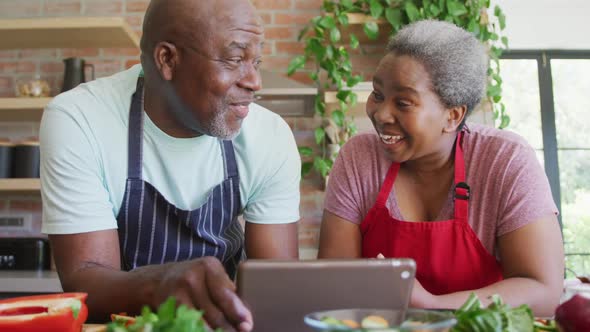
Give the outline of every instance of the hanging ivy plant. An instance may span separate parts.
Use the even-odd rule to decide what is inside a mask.
[[[490,62],[488,77],[487,97],[492,107],[495,124],[502,129],[509,125],[510,119],[501,100],[502,88],[499,58],[509,41],[499,33],[505,28],[505,17],[500,7],[496,6],[493,10],[494,20],[489,20],[490,0],[339,0],[324,0],[321,6],[321,15],[314,17],[299,34],[299,40],[304,40],[305,46],[303,54],[293,58],[288,67],[288,76],[303,69],[307,63],[311,63],[313,69],[310,76],[320,91],[335,91],[338,102],[338,108],[330,112],[326,112],[326,103],[322,94],[318,94],[315,101],[315,112],[322,120],[320,126],[315,129],[315,140],[320,148],[316,155],[311,147],[299,147],[300,154],[304,157],[313,157],[313,162],[305,161],[302,165],[302,175],[304,176],[314,169],[324,178],[329,174],[337,151],[329,146],[335,144],[342,145],[357,131],[353,121],[347,112],[357,101],[357,96],[351,89],[362,80],[362,76],[354,73],[349,51],[357,49],[361,46],[358,37],[351,32],[347,43],[342,41],[342,30],[349,25],[349,14],[363,14],[371,18],[363,24],[363,32],[369,39],[376,40],[383,31],[393,35],[405,25],[418,20],[429,19],[447,20],[471,32],[480,40],[488,46]],[[337,134],[330,133],[335,125]]]

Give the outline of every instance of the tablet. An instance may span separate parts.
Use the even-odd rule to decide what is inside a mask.
[[[340,260],[281,261],[273,260],[250,260],[241,263],[238,270],[237,285],[239,295],[252,312],[254,320],[254,332],[292,332],[313,331],[304,325],[303,316],[314,311],[356,308],[387,309],[404,309],[408,307],[416,269],[415,262],[410,259],[374,259]]]

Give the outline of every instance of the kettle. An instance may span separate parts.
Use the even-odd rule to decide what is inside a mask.
[[[65,70],[63,83],[61,93],[72,89],[82,83],[86,82],[85,71],[86,67],[92,67],[92,79],[96,78],[95,77],[94,65],[90,64],[86,64],[83,59],[79,58],[72,57],[63,60],[65,65]]]

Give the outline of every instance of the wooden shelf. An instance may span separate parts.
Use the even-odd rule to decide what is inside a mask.
[[[357,102],[362,103],[366,102],[372,91],[364,90],[353,90],[353,92],[357,94]],[[329,91],[324,93],[324,100],[327,104],[334,103],[338,103],[339,100],[337,99],[336,95],[337,93],[333,91]]]
[[[41,48],[128,48],[139,47],[139,38],[122,17],[55,17],[53,18],[11,19],[0,19],[0,49]]]
[[[50,102],[52,98],[0,98],[0,121],[40,121],[44,107]]]
[[[348,23],[352,25],[357,24],[362,24],[370,22],[374,22],[378,24],[382,24],[387,22],[386,21],[382,19],[376,19],[371,16],[359,13],[350,13],[348,14],[347,15],[348,19]]]
[[[24,179],[0,179],[0,193],[4,194],[9,193],[13,194],[34,193],[38,193],[40,189],[40,179],[37,178],[31,179],[22,178]]]

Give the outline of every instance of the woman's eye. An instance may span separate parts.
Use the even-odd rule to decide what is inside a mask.
[[[376,91],[372,91],[373,100],[374,98],[376,102],[377,101],[383,101],[384,98],[383,97],[380,93]]]
[[[409,107],[413,105],[409,102],[405,101],[398,101],[397,103],[398,107],[400,107],[404,108],[405,107]]]

